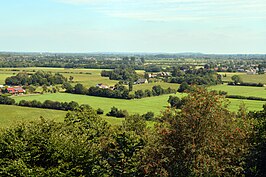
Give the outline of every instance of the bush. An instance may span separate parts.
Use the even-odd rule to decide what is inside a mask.
[[[15,100],[6,96],[0,96],[0,104],[13,105],[15,104]]]
[[[184,101],[185,103],[184,99],[180,99],[179,97],[173,96],[169,96],[168,102],[171,106],[172,107],[177,108],[175,109],[180,109],[183,104],[184,106]]]
[[[187,82],[182,82],[180,86],[177,91],[179,92],[183,92],[189,89],[190,86],[189,86]]]
[[[265,84],[259,83],[250,83],[244,82],[240,83],[228,82],[228,85],[235,86],[248,86],[259,87],[263,87],[264,85]]]
[[[110,116],[111,116],[119,118],[123,118],[127,116],[128,116],[128,114],[127,110],[120,110],[122,109],[118,110],[118,108],[114,107],[112,107],[110,112],[105,115]]]
[[[142,115],[145,119],[146,120],[148,120],[149,121],[154,119],[154,113],[150,111],[148,112],[147,113]]]
[[[79,104],[76,102],[72,101],[68,103],[66,102],[62,102],[47,100],[42,103],[39,101],[35,100],[31,101],[21,100],[18,104],[19,106],[30,107],[43,108],[50,109],[63,110],[67,111],[69,110],[73,110],[78,107],[79,107]]]
[[[104,111],[100,108],[99,108],[96,110],[97,114],[104,114]]]

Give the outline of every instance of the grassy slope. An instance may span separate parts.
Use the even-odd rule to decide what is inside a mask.
[[[167,101],[170,95],[166,95],[141,99],[129,100],[118,99],[99,97],[72,94],[62,93],[57,93],[55,94],[46,94],[42,95],[30,96],[14,97],[14,98],[17,102],[24,99],[27,100],[34,100],[34,99],[44,102],[42,101],[49,100],[54,100],[62,102],[65,101],[67,102],[74,101],[78,102],[80,104],[88,104],[94,108],[96,109],[99,108],[103,109],[106,113],[109,111],[112,106],[118,107],[120,109],[125,109],[129,111],[129,113],[133,114],[134,113],[138,113],[142,114],[151,111],[156,112],[154,113],[159,114],[161,110],[165,109],[168,105]],[[181,94],[176,94],[179,95]]]
[[[54,120],[59,122],[63,121],[67,112],[66,111],[54,110],[46,109],[32,108],[16,106],[6,105],[0,105],[0,113],[1,111],[0,118],[0,128],[3,128],[11,126],[16,123],[29,121],[38,120],[41,116],[46,119]],[[120,124],[121,124],[124,119],[113,118],[113,117],[102,116],[106,121],[113,125]]]
[[[64,117],[65,117],[66,113],[65,111],[52,110],[33,108],[22,107],[16,106],[4,105],[0,105],[0,113],[1,111],[0,118],[0,127],[7,127],[17,122],[22,122],[36,120],[41,116],[47,119],[49,119],[57,121],[63,121]]]

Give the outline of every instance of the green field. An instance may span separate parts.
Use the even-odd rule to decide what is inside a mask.
[[[67,111],[54,110],[48,109],[32,108],[16,106],[8,105],[0,105],[0,113],[1,111],[0,118],[0,128],[3,128],[11,126],[18,123],[23,122],[38,120],[41,116],[46,119],[53,120],[58,122],[62,122],[64,119],[66,115]],[[121,122],[125,119],[102,116],[106,121],[113,125],[121,124]]]
[[[4,84],[6,78],[23,71],[30,72],[30,73],[38,70],[49,71],[53,73],[57,72],[63,74],[67,79],[71,76],[75,77],[74,78],[72,86],[73,85],[77,84],[75,83],[80,83],[84,85],[85,87],[89,87],[94,86],[100,83],[102,83],[108,85],[114,85],[119,81],[113,80],[109,80],[109,78],[107,77],[101,77],[100,73],[101,73],[102,69],[75,69],[55,68],[40,68],[35,67],[31,68],[0,68],[0,84]],[[151,90],[154,85],[160,85],[164,88],[166,89],[166,88],[170,87],[174,89],[178,89],[179,85],[179,84],[160,82],[156,82],[158,83],[154,83],[142,84],[134,85],[133,88],[135,90],[143,89],[143,90],[147,89]],[[143,70],[140,70],[136,71],[139,75],[144,75],[144,71]],[[43,89],[39,90],[40,91]]]
[[[96,84],[101,83],[107,84],[110,85],[115,85],[118,81],[109,80],[109,78],[105,77],[101,77],[100,72],[101,74],[102,69],[75,69],[55,68],[42,68],[35,67],[31,68],[0,68],[0,84],[4,84],[6,77],[9,77],[20,72],[24,72],[25,71],[30,73],[39,70],[48,71],[54,73],[58,73],[56,72],[63,74],[67,79],[71,76],[75,77],[74,78],[74,83],[72,84],[79,83],[80,83],[87,87],[95,86]]]
[[[147,89],[151,90],[153,86],[158,85],[159,85],[163,88],[166,89],[170,87],[170,88],[178,90],[177,89],[179,88],[180,84],[172,83],[160,82],[157,82],[153,83],[141,84],[133,85],[133,90],[143,90]]]
[[[56,93],[54,94],[48,94],[29,96],[22,96],[12,97],[18,102],[23,99],[28,100],[32,100],[36,99],[42,102],[46,100],[51,100],[63,102],[64,101],[68,102],[72,101],[76,101],[80,104],[88,104],[96,109],[99,108],[103,109],[105,113],[109,112],[111,107],[114,106],[120,109],[126,109],[131,114],[138,113],[143,114],[149,111],[153,112],[157,115],[159,115],[161,111],[165,109],[168,105],[167,101],[170,95],[165,95],[140,99],[128,100],[108,98],[81,95],[62,93]],[[248,110],[262,110],[262,105],[266,103],[263,101],[247,100],[229,99],[231,103],[229,107],[230,111],[237,111],[239,106],[241,102],[244,102],[248,108]],[[184,96],[177,92],[176,96]]]
[[[266,91],[265,87],[260,87],[242,86],[231,86],[226,84],[222,84],[222,85],[211,86],[210,89],[216,90],[220,90],[225,91],[229,94],[227,95],[235,95],[250,96],[266,98]]]
[[[57,93],[53,94],[16,96],[12,97],[18,102],[23,99],[28,100],[38,100],[42,102],[46,100],[51,100],[65,102],[75,101],[81,104],[88,104],[95,109],[99,108],[103,109],[105,115],[114,106],[120,109],[126,109],[131,114],[137,113],[142,114],[151,111],[158,115],[170,105],[167,102],[169,95],[165,95],[156,97],[152,97],[140,99],[128,100],[107,98],[63,93]],[[94,86],[99,83],[103,83],[109,85],[113,85],[117,83],[117,81],[113,81],[100,76],[101,69],[75,69],[53,68],[0,68],[0,84],[4,83],[5,78],[22,71],[33,72],[39,70],[50,71],[54,73],[58,72],[62,74],[66,77],[73,76],[74,78],[74,84],[81,83],[87,87]],[[8,126],[17,121],[23,121],[34,120],[41,116],[58,121],[63,121],[66,112],[53,110],[10,106],[0,105],[0,113],[1,111],[0,119],[1,127]],[[261,97],[266,98],[266,91],[264,87],[229,86],[225,84],[223,85],[211,86],[210,89],[227,91],[229,95],[237,95]],[[231,104],[229,106],[230,111],[237,111],[241,102],[245,103],[248,110],[262,110],[262,105],[266,102],[261,101],[230,99]],[[155,85],[160,85],[164,88],[170,87],[178,90],[179,84],[160,82],[155,83],[133,85],[133,90],[146,89],[150,89]],[[266,84],[266,75],[249,75],[242,73],[226,73],[227,77],[222,79],[231,80],[231,76],[235,74],[240,74],[245,82],[253,82],[264,79]],[[102,117],[112,124],[121,124],[122,119],[113,118],[103,115]],[[143,74],[143,71],[136,71],[140,74]],[[178,93],[177,96],[181,96],[183,95]]]
[[[245,73],[241,72],[231,73],[233,72],[220,72],[218,73],[223,75],[226,74],[226,77],[222,77],[224,78],[222,80],[227,82],[231,82],[232,81],[231,78],[233,75],[239,75],[241,78],[243,82],[260,83],[266,84],[266,74],[257,75],[259,74],[252,75],[249,75]]]
[[[120,109],[127,109],[130,114],[137,113],[143,114],[149,111],[153,111],[157,116],[160,112],[160,111],[165,109],[168,105],[167,101],[169,97],[169,95],[158,96],[156,97],[152,97],[140,99],[129,100],[119,99],[110,98],[98,97],[82,95],[73,94],[61,93],[57,93],[53,94],[48,94],[29,96],[20,96],[12,97],[18,102],[23,99],[28,100],[33,100],[35,99],[42,102],[46,100],[51,100],[63,102],[66,101],[66,102],[75,101],[79,103],[80,104],[87,104],[91,106],[96,109],[99,108],[103,109],[105,113],[109,112],[112,106],[113,107],[114,106]],[[182,94],[176,94],[180,96]]]
[[[254,75],[250,75],[244,74],[245,75],[241,75],[242,80],[245,82],[246,82],[261,83],[266,84],[266,74],[257,75],[259,74]]]
[[[88,104],[96,109],[100,107],[104,110],[105,114],[109,111],[112,106],[116,106],[120,109],[126,109],[130,114],[137,113],[143,114],[149,111],[152,111],[159,115],[161,111],[165,110],[168,105],[167,100],[170,95],[166,95],[155,97],[146,98],[135,100],[127,100],[107,98],[97,97],[82,95],[78,95],[62,93],[57,93],[55,94],[49,94],[29,96],[19,96],[13,97],[17,102],[23,99],[28,100],[33,100],[35,99],[43,102],[46,100],[65,101],[69,102],[73,100],[81,104]],[[17,122],[22,121],[29,121],[38,119],[41,116],[48,119],[52,119],[58,121],[63,121],[66,113],[65,111],[61,111],[45,109],[31,108],[15,106],[4,105],[0,105],[0,127],[7,127]],[[229,108],[232,111],[237,111],[241,102],[244,102],[246,106],[249,111],[256,110],[261,110],[264,103],[266,102],[262,101],[247,100],[229,99],[230,103]],[[113,125],[122,123],[123,119],[108,117],[104,115],[102,117],[107,121]],[[177,93],[177,96],[184,96],[182,95]]]
[[[233,111],[237,111],[239,109],[239,105],[242,103],[244,103],[246,108],[247,108],[248,111],[257,111],[262,110],[263,105],[266,104],[266,102],[264,101],[248,100],[233,99],[229,99],[230,103],[229,106],[229,110]]]
[[[42,116],[43,118],[58,121],[63,121],[66,114],[66,112],[64,111],[52,110],[35,108],[21,107],[17,106],[5,105],[0,105],[0,113],[1,111],[0,118],[0,127],[7,127],[19,122],[31,121],[36,120]]]

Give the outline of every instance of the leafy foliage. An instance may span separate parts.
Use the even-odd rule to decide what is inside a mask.
[[[13,76],[6,78],[5,83],[5,84],[10,85],[38,85],[42,86],[45,85],[49,85],[62,84],[67,81],[67,78],[66,78],[62,75],[58,73],[57,73],[53,75],[51,72],[37,71],[37,72],[31,75],[30,75],[26,73],[19,73],[15,76]]]
[[[231,176],[254,175],[261,176],[266,173],[264,168],[265,160],[265,106],[263,111],[247,114],[243,105],[237,114],[228,111],[225,98],[214,91],[209,92],[203,88],[193,87],[188,95],[184,104],[180,110],[169,109],[163,112],[154,128],[147,128],[146,115],[137,115],[126,116],[122,126],[111,126],[97,115],[97,111],[87,105],[83,105],[67,113],[64,123],[58,123],[42,119],[38,121],[18,125],[0,132],[0,176],[107,176]],[[118,108],[112,108],[111,113],[120,114]],[[153,113],[147,113],[147,117],[151,117]],[[255,121],[248,117],[257,117]],[[255,125],[255,132],[252,126]]]
[[[123,118],[127,116],[128,116],[128,112],[125,110],[119,110],[118,108],[114,107],[112,107],[110,111],[111,112],[109,112],[105,115],[110,116],[111,116],[119,118]]]
[[[136,81],[138,78],[138,76],[134,69],[132,67],[124,65],[121,66],[111,71],[108,71],[104,70],[101,72],[101,76],[105,77],[109,77],[110,80],[114,80],[129,81]]]
[[[187,96],[185,104],[181,109],[181,112],[166,111],[161,119],[162,123],[156,129],[157,134],[155,139],[150,148],[149,151],[153,157],[148,161],[149,166],[147,167],[152,175],[159,174],[169,176],[197,176],[238,176],[243,174],[245,158],[251,145],[248,140],[251,135],[252,127],[249,120],[243,118],[238,118],[233,114],[228,111],[222,97],[213,92],[209,92],[201,88],[193,88],[194,91]]]

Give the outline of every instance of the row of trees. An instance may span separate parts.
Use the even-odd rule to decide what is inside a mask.
[[[119,118],[124,118],[129,116],[128,112],[126,111],[128,110],[117,109],[119,108],[113,107],[112,107],[110,111],[111,112],[109,112],[105,115],[110,116],[111,116]],[[150,111],[146,113],[140,116],[143,117],[145,120],[150,121],[154,120],[154,113]],[[98,109],[97,112],[98,114]]]
[[[181,76],[173,77],[169,79],[168,79],[170,83],[176,83],[180,84],[184,82],[188,83],[188,84],[205,85],[214,85],[222,83],[221,76],[216,74],[209,74],[201,76],[199,75],[188,74]]]
[[[201,88],[196,88],[186,97],[186,101],[179,111],[169,109],[163,112],[159,120],[153,128],[148,128],[144,117],[139,115],[128,116],[122,124],[112,127],[98,116],[94,110],[88,106],[82,106],[68,113],[63,124],[44,120],[18,125],[2,131],[0,135],[0,175],[6,176],[126,176],[228,176],[263,176],[265,172],[265,125],[266,111],[253,113],[256,119],[249,117],[243,106],[237,114],[229,112],[224,101],[224,98],[214,92],[209,92]]]
[[[46,100],[43,102],[42,102],[35,100],[30,101],[24,100],[22,100],[18,103],[16,103],[14,99],[7,96],[0,95],[0,104],[11,105],[15,105],[29,107],[41,108],[50,109],[63,110],[67,111],[69,110],[73,110],[78,107],[79,107],[79,105],[78,103],[74,101],[68,102],[60,102],[56,101]]]
[[[172,75],[173,76],[169,79],[168,77],[167,81],[173,83],[177,83],[181,84],[181,83],[185,82],[191,85],[191,84],[202,85],[214,85],[222,83],[222,80],[221,75],[218,74],[210,70],[202,68],[198,69],[190,69],[190,67],[186,67],[180,66],[182,67],[173,67],[171,71]]]
[[[19,106],[32,107],[39,108],[52,109],[68,111],[69,110],[73,110],[78,107],[79,107],[79,105],[78,103],[74,101],[68,102],[60,102],[56,101],[46,100],[42,103],[42,102],[35,100],[30,101],[22,100],[18,103]]]
[[[152,91],[147,89],[143,91],[144,90],[138,90],[132,93],[123,85],[119,84],[115,85],[115,86],[114,90],[109,89],[105,89],[97,87],[91,87],[88,89],[87,89],[81,84],[76,84],[73,88],[69,83],[68,85],[67,83],[62,86],[66,89],[66,92],[71,93],[77,94],[81,94],[93,96],[107,97],[110,98],[130,99],[134,99],[134,98],[138,99],[146,97],[157,96],[165,94],[176,93],[176,90],[171,88],[163,89],[160,85],[152,87]]]
[[[117,55],[109,54],[111,55],[101,54],[94,55],[82,54],[46,54],[25,54],[27,53],[21,54],[14,54],[10,53],[10,54],[5,55],[0,54],[0,67],[5,68],[10,68],[33,67],[39,67],[62,68],[82,68],[105,69],[114,69],[124,64],[128,64],[132,65],[135,69],[139,69],[143,70],[144,69],[143,65],[145,61],[144,57],[134,56],[129,57],[122,55]]]
[[[129,81],[133,82],[137,80],[139,77],[135,71],[134,68],[131,67],[126,65],[121,65],[121,66],[113,70],[109,71],[104,70],[101,72],[101,76],[104,77],[109,77],[110,80],[114,80]]]
[[[5,81],[5,84],[8,85],[35,85],[39,86],[48,85],[62,84],[67,81],[67,77],[66,79],[62,74],[57,73],[55,74],[50,73],[52,72],[37,71],[37,72],[31,75],[32,74],[24,73],[19,73],[15,76],[7,77]]]

